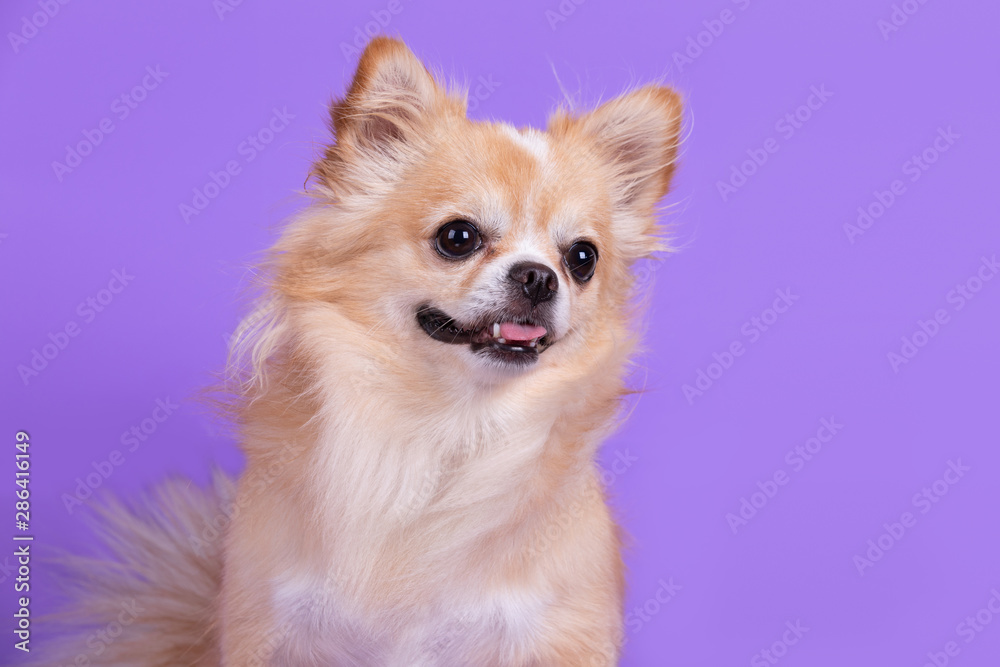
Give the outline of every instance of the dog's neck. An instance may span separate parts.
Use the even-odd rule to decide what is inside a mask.
[[[587,364],[552,356],[540,359],[538,367],[502,382],[471,384],[440,364],[406,363],[407,345],[380,346],[365,336],[341,336],[335,341],[323,332],[345,332],[346,322],[286,320],[295,336],[275,332],[275,362],[264,392],[244,404],[244,448],[248,457],[248,475],[262,475],[263,499],[270,525],[280,531],[290,513],[301,517],[310,530],[282,534],[283,549],[303,564],[284,586],[326,585],[341,589],[346,599],[364,600],[378,594],[393,597],[399,605],[413,604],[420,594],[413,582],[423,582],[425,596],[457,581],[476,581],[493,575],[488,570],[523,559],[555,514],[594,481],[593,457],[615,418],[625,346],[611,343],[587,348]],[[561,353],[554,347],[544,355]]]
[[[246,404],[244,447],[252,467],[276,467],[297,490],[298,511],[311,512],[343,542],[383,539],[398,531],[464,516],[476,527],[463,533],[471,536],[516,521],[538,503],[591,476],[594,451],[614,420],[620,388],[622,345],[588,348],[588,363],[557,362],[555,347],[532,369],[501,381],[474,384],[444,365],[402,357],[412,352],[404,344],[386,345],[363,335],[343,335],[351,325],[328,310],[299,314],[283,324],[297,335],[279,337],[290,347],[274,351],[285,360],[268,380],[270,389]],[[334,341],[326,332],[342,332]]]

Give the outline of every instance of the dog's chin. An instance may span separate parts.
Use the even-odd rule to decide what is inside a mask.
[[[503,372],[516,372],[528,370],[537,364],[540,355],[555,342],[549,323],[513,315],[499,311],[480,318],[473,322],[460,322],[443,311],[427,304],[417,309],[416,320],[421,329],[432,339],[442,344],[464,347],[470,351],[475,359],[490,369]]]

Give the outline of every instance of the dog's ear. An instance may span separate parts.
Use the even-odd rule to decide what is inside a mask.
[[[676,163],[682,120],[682,104],[679,94],[664,86],[650,85],[626,94],[602,105],[588,114],[575,118],[562,113],[550,119],[550,128],[582,133],[589,139],[599,161],[608,167],[610,195],[615,212],[618,239],[634,259],[663,248],[662,240],[657,237],[655,205],[668,191]]]
[[[331,106],[331,122],[337,142],[328,148],[323,160],[314,168],[314,175],[334,189],[362,187],[367,189],[381,181],[387,182],[422,151],[432,123],[443,114],[456,111],[465,113],[457,101],[449,97],[415,55],[399,40],[379,36],[373,39],[363,52],[354,78],[345,98]]]

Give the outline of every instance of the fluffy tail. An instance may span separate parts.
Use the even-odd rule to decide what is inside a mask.
[[[128,505],[112,498],[98,509],[97,535],[103,553],[100,557],[71,556],[60,560],[71,602],[68,610],[53,617],[60,636],[45,652],[44,665],[87,665],[115,667],[219,667],[216,608],[221,585],[223,529],[230,519],[235,484],[219,473],[211,489],[201,489],[186,480],[169,480],[137,503]]]

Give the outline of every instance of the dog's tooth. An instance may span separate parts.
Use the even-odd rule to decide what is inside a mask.
[[[500,338],[500,330],[501,328],[499,323],[494,323],[493,326],[492,330],[492,334],[494,338]]]
[[[536,347],[539,340],[539,338],[536,338],[529,341],[529,346],[532,347]]]
[[[497,338],[497,342],[501,344],[506,344],[506,339],[502,338]]]

